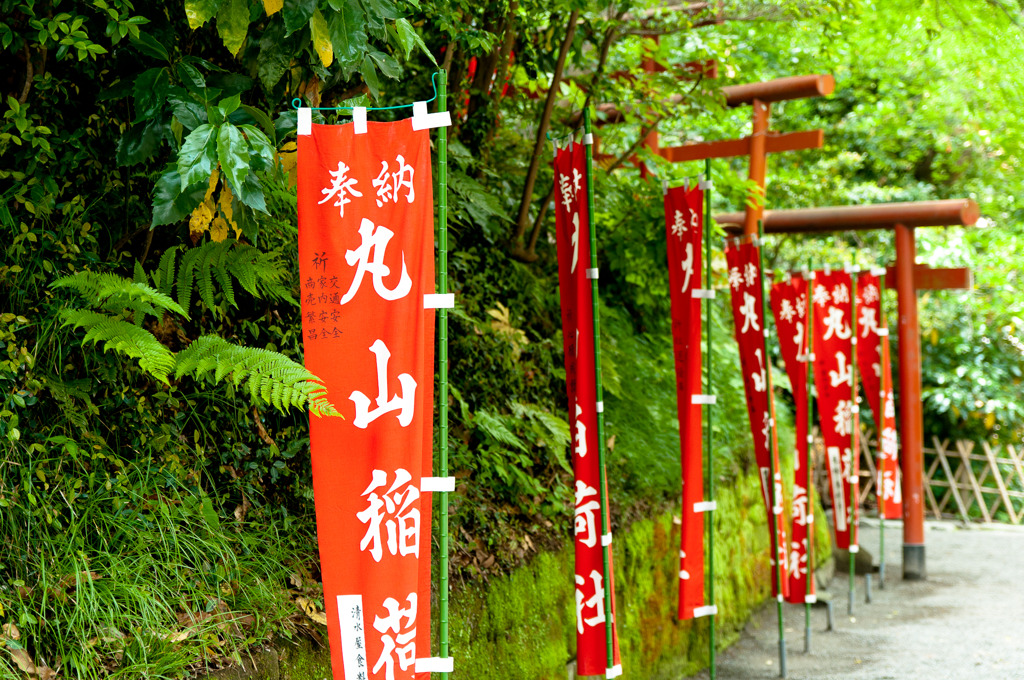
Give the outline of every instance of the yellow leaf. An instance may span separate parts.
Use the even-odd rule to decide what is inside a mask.
[[[333,61],[333,47],[331,42],[327,23],[321,12],[317,9],[314,13],[310,23],[312,40],[321,61],[325,67],[329,67]]]
[[[297,145],[293,140],[283,145],[277,153],[278,160],[281,164],[282,168],[288,176],[292,185],[297,185],[297,175],[296,171],[297,163]]]
[[[213,194],[219,181],[219,168],[214,168],[210,178],[208,189],[203,202],[192,212],[189,223],[189,231],[195,241],[209,228],[210,223],[214,216],[216,205],[213,198]]]
[[[931,344],[934,346],[938,344],[939,335],[936,329],[931,330],[930,338]]]
[[[215,242],[222,242],[228,237],[228,225],[226,221],[222,216],[219,215],[213,219],[210,225],[210,233],[211,239]]]
[[[273,14],[279,11],[283,8],[283,0],[263,0],[264,7],[266,12],[268,16]]]
[[[994,413],[990,413],[986,415],[984,421],[985,427],[990,430],[994,427],[996,421],[996,417]]]
[[[218,206],[221,214],[229,225],[233,228],[236,238],[241,237],[241,232],[236,221],[233,219],[233,195],[228,184],[226,182],[221,189]]]

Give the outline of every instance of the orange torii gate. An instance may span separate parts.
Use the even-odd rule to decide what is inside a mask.
[[[896,262],[887,273],[895,283],[898,305],[898,333],[900,398],[899,409],[903,504],[903,579],[908,580],[926,579],[924,535],[923,445],[923,417],[921,395],[920,335],[917,312],[917,290],[971,288],[971,277],[968,269],[932,269],[915,263],[916,252],[914,228],[930,226],[971,226],[979,219],[979,206],[971,199],[960,199],[789,210],[767,211],[763,217],[765,233],[824,233],[837,231],[890,229],[895,232]],[[715,220],[728,231],[745,233],[750,210],[746,212],[717,215]]]

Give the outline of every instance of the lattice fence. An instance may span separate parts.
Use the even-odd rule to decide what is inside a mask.
[[[935,518],[958,518],[965,521],[1006,522],[1018,525],[1024,523],[1024,447],[994,446],[986,442],[957,441],[943,440],[933,437],[931,447],[924,446],[924,483],[928,513]],[[877,445],[867,436],[861,436],[860,493],[859,501],[861,505],[874,505],[875,493]],[[815,468],[816,486],[825,495],[828,488],[825,476],[823,448],[820,438],[815,436]]]

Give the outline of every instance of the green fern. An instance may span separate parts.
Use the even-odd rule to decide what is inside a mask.
[[[473,425],[493,439],[498,442],[525,452],[529,451],[523,441],[510,430],[502,420],[502,418],[485,410],[478,410],[473,414],[472,421]]]
[[[69,288],[81,294],[91,305],[116,313],[120,313],[127,309],[135,313],[136,325],[141,325],[144,316],[149,315],[160,318],[166,310],[188,318],[187,311],[168,295],[141,282],[133,281],[114,274],[82,271],[58,279],[50,285],[54,288]]]
[[[141,368],[164,383],[169,385],[168,376],[175,368],[175,358],[173,353],[163,345],[148,331],[124,320],[91,310],[73,309],[65,309],[60,312],[64,324],[86,329],[85,342],[104,343],[104,352],[113,350],[138,360]]]
[[[318,378],[301,365],[281,354],[267,350],[234,345],[217,336],[207,335],[197,339],[177,355],[175,378],[190,374],[197,379],[212,379],[217,383],[229,378],[236,387],[244,385],[253,399],[270,404],[282,411],[292,407],[308,406],[310,413],[317,416],[340,414],[326,398],[326,389]]]
[[[197,290],[204,305],[211,310],[216,309],[215,293],[218,287],[227,305],[237,307],[234,280],[253,297],[283,300],[296,304],[291,292],[284,282],[285,269],[276,254],[263,252],[253,246],[229,239],[221,242],[207,242],[195,248],[174,247],[165,251],[156,270],[152,273],[154,286],[166,295],[176,294],[179,305],[186,310],[191,307],[193,291]]]

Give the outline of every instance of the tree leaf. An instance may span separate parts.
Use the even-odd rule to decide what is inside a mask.
[[[362,10],[355,0],[331,0],[331,6],[335,11],[330,17],[328,22],[335,58],[342,69],[343,75],[348,78],[363,58],[368,46],[367,37],[364,28],[364,16]]]
[[[283,5],[283,16],[286,34],[290,34],[304,27],[308,24],[316,9],[316,0],[284,0]]]
[[[255,210],[266,213],[267,211],[264,193],[261,185],[254,173],[249,172],[241,186],[234,193],[236,198],[244,204]]]
[[[281,10],[283,6],[283,0],[263,0],[264,7],[266,12],[268,16],[270,16]]]
[[[180,94],[171,94],[167,100],[174,116],[186,129],[193,130],[207,122],[207,115],[205,107],[191,99],[178,87]]]
[[[372,59],[368,53],[362,60],[361,72],[363,79],[367,86],[371,95],[374,99],[378,99],[380,94],[380,86],[377,71]]]
[[[369,53],[369,55],[377,65],[385,76],[392,79],[399,79],[402,70],[401,67],[393,57],[377,50]]]
[[[413,46],[419,47],[421,51],[425,54],[434,65],[438,65],[434,56],[428,48],[420,35],[406,18],[401,18],[396,20],[394,25],[399,42],[405,52],[405,59],[408,60]]]
[[[234,111],[238,109],[241,104],[239,94],[235,94],[235,95],[221,100],[218,105],[219,110],[226,120]]]
[[[225,46],[233,56],[237,56],[242,46],[245,42],[249,24],[249,10],[247,0],[227,0],[227,4],[217,13],[217,30]]]
[[[216,161],[216,148],[217,128],[209,124],[204,124],[192,131],[186,139],[178,155],[177,167],[180,177],[182,190],[198,181],[207,179],[212,171]]]
[[[240,108],[254,120],[260,126],[267,137],[268,143],[273,143],[270,138],[276,136],[276,131],[272,120],[264,111],[248,105],[242,105]]]
[[[239,129],[231,123],[224,123],[220,128],[217,140],[217,157],[232,187],[237,188],[241,186],[249,170],[249,161],[250,157],[249,148]]]
[[[180,177],[176,164],[170,164],[157,181],[153,195],[151,227],[177,223],[188,217],[203,200],[206,190],[206,183],[200,182],[191,185],[182,192]]]
[[[184,0],[185,12],[190,28],[194,30],[202,26],[211,18],[217,14],[224,0]]]
[[[136,78],[134,88],[134,99],[136,122],[154,117],[160,110],[167,97],[170,87],[169,71],[166,67],[148,69]]]
[[[206,88],[206,84],[205,79],[200,71],[194,66],[183,61],[177,64],[177,72],[179,79],[183,84],[187,90],[197,93]]]
[[[162,121],[153,119],[133,125],[123,134],[118,143],[116,154],[116,160],[119,165],[128,166],[136,164],[151,158],[157,151],[163,138],[166,127]]]
[[[257,75],[266,91],[270,91],[278,84],[290,65],[292,58],[292,52],[284,42],[284,28],[282,22],[274,21],[269,24],[260,41],[260,51],[257,57]]]
[[[152,36],[145,32],[140,31],[137,37],[135,36],[130,37],[130,41],[133,46],[142,53],[153,58],[170,61],[169,55],[166,48]]]
[[[332,64],[334,56],[332,44],[330,40],[329,29],[326,20],[318,9],[313,15],[310,25],[313,44],[320,59],[324,67],[328,67]]]

